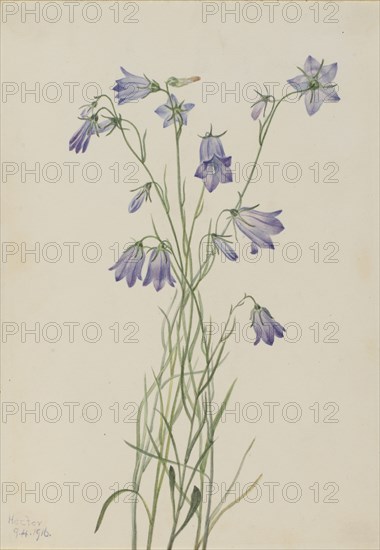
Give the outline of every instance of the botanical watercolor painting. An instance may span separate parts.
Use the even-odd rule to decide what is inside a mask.
[[[276,302],[265,302],[255,289],[254,278],[249,288],[243,289],[240,300],[233,304],[225,294],[225,320],[221,334],[215,335],[206,330],[206,323],[213,320],[213,312],[205,309],[201,284],[211,271],[218,257],[233,263],[238,261],[237,242],[248,243],[253,257],[262,249],[275,249],[274,237],[281,238],[285,228],[282,221],[282,211],[288,204],[279,204],[274,211],[269,211],[252,184],[263,147],[270,148],[270,136],[276,125],[276,115],[279,109],[304,109],[306,117],[318,116],[319,109],[332,109],[340,99],[335,81],[338,64],[308,55],[301,67],[289,66],[289,73],[298,73],[287,81],[289,91],[280,97],[257,90],[257,99],[247,111],[256,134],[256,151],[249,175],[243,186],[235,184],[231,164],[240,151],[225,151],[223,140],[228,129],[223,126],[223,104],[218,120],[208,121],[204,112],[205,127],[196,128],[199,142],[199,159],[192,173],[183,173],[181,138],[191,124],[193,110],[206,107],[191,102],[191,87],[199,85],[200,77],[169,76],[164,83],[144,74],[144,67],[121,67],[121,74],[113,88],[114,96],[102,93],[81,108],[79,128],[69,141],[69,150],[79,154],[93,146],[101,156],[102,139],[114,139],[117,147],[124,146],[126,157],[135,160],[144,172],[145,183],[132,191],[132,199],[125,207],[126,215],[146,217],[146,234],[129,236],[135,241],[125,249],[110,270],[122,293],[131,293],[135,285],[152,286],[167,297],[167,309],[161,309],[162,356],[152,372],[141,373],[142,395],[139,402],[135,439],[123,442],[135,453],[134,465],[128,464],[134,485],[114,492],[105,500],[94,523],[95,531],[107,530],[107,516],[112,513],[114,501],[124,492],[133,495],[129,520],[131,537],[128,548],[154,549],[159,508],[169,509],[171,519],[165,527],[167,534],[167,549],[181,548],[181,533],[190,531],[194,549],[209,549],[213,531],[218,529],[231,508],[245,505],[241,502],[255,487],[264,472],[258,472],[255,480],[238,496],[223,500],[204,489],[213,484],[218,463],[227,457],[217,455],[215,445],[222,416],[233,394],[236,379],[221,399],[221,408],[214,414],[210,414],[210,406],[215,396],[215,382],[233,362],[234,347],[229,340],[239,318],[249,319],[254,342],[251,352],[255,356],[255,346],[265,346],[269,355],[273,346],[282,346],[285,328],[276,314]],[[167,158],[175,158],[175,178],[168,172],[165,158],[160,173],[153,173],[150,163],[149,129],[141,128],[138,119],[133,117],[133,104],[151,96],[158,100],[150,115],[162,119],[162,131],[172,133],[172,149]],[[221,185],[236,186],[236,201],[220,212],[210,212],[204,208],[205,195],[218,193]],[[237,463],[229,488],[234,486],[247,462],[252,447],[261,443],[253,439],[246,442],[246,450]],[[155,306],[153,298],[144,309],[147,317]],[[196,194],[196,209],[189,207],[189,195]],[[201,227],[202,236],[199,240],[194,238],[196,227]],[[152,203],[153,215],[146,214],[147,202]],[[145,482],[148,472],[153,472],[153,482]],[[225,547],[234,545],[232,532]],[[111,468],[114,456],[103,466]],[[165,221],[165,226],[158,224],[155,216]],[[248,466],[254,472],[255,463]],[[174,70],[168,65],[168,74]],[[290,98],[300,101],[286,102]]]

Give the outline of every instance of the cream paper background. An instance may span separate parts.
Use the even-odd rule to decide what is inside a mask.
[[[288,23],[277,10],[272,24],[266,10],[256,23],[230,16],[222,23],[220,11],[202,23],[201,2],[139,2],[136,23],[114,22],[114,4],[97,2],[102,14],[97,23],[86,23],[79,10],[70,24],[66,9],[57,23],[21,21],[21,10],[2,25],[2,81],[17,84],[19,91],[2,97],[3,163],[15,162],[19,172],[3,182],[3,241],[16,253],[3,256],[3,332],[11,326],[19,331],[3,343],[3,414],[2,541],[3,548],[129,548],[129,503],[112,505],[97,536],[92,533],[103,499],[132,478],[133,454],[122,441],[134,438],[134,405],[142,395],[144,374],[156,367],[160,353],[158,306],[166,307],[173,293],[169,287],[158,294],[153,289],[116,284],[107,269],[114,262],[115,246],[148,233],[150,212],[164,228],[156,200],[131,217],[127,212],[130,190],[145,182],[141,169],[134,177],[138,182],[115,182],[111,166],[118,162],[124,178],[123,163],[132,161],[116,132],[108,138],[93,139],[85,156],[68,152],[68,140],[78,126],[77,115],[87,83],[96,82],[105,92],[120,75],[119,67],[163,81],[170,76],[200,75],[203,81],[178,91],[177,97],[196,103],[183,134],[183,161],[191,206],[202,184],[192,176],[198,161],[199,137],[213,122],[216,132],[227,130],[224,147],[241,166],[253,159],[257,126],[250,118],[250,100],[243,97],[246,83],[286,82],[310,54],[329,63],[338,61],[339,105],[324,105],[319,113],[310,119],[302,103],[282,105],[271,129],[261,158],[262,176],[247,194],[247,204],[260,204],[264,210],[282,208],[285,227],[272,262],[266,253],[256,264],[243,259],[236,264],[218,261],[203,287],[206,308],[219,324],[244,291],[254,294],[289,330],[289,341],[276,341],[273,349],[247,341],[244,334],[250,308],[239,311],[240,333],[231,341],[230,354],[217,384],[219,398],[234,378],[239,377],[231,403],[216,444],[218,484],[228,483],[251,437],[257,438],[242,474],[240,490],[263,472],[262,493],[255,502],[243,502],[224,516],[210,538],[211,549],[378,549],[377,528],[378,371],[376,366],[377,232],[378,3],[356,2],[339,3],[336,24],[322,21],[334,9],[321,2],[319,24],[309,4],[299,3],[302,15],[298,22]],[[162,99],[154,94],[139,104],[119,108],[148,133],[149,162],[158,175],[167,162],[170,188],[174,185],[173,134],[153,112]],[[206,198],[206,214],[214,216],[223,208],[232,206],[243,183],[221,186]],[[15,521],[27,518],[46,527],[51,536],[35,542],[31,536],[15,538]],[[21,341],[21,329],[36,324],[56,323],[63,336],[53,344],[54,328],[37,344],[30,335]],[[53,183],[54,169],[36,183],[30,174],[21,179],[21,162],[27,168],[56,162],[63,176]],[[170,505],[159,516],[155,548],[166,548]],[[323,168],[328,161],[339,166],[333,181],[314,183],[311,166],[318,162],[321,181],[332,170]],[[97,323],[103,333],[97,344],[84,341],[81,330],[88,323]],[[89,162],[97,162],[103,172],[99,181],[91,183],[81,173]],[[286,163],[298,163],[303,174],[293,184],[281,172]],[[110,325],[134,323],[120,333],[129,341],[116,343]],[[31,255],[21,256],[22,241],[29,248],[40,242],[39,262]],[[41,98],[21,94],[22,86],[31,87],[40,82]],[[178,548],[191,549],[191,527],[178,540]],[[68,338],[68,322],[81,323],[71,344]],[[241,94],[221,96],[223,85],[230,89],[240,84]],[[67,163],[79,162],[73,182],[69,182]],[[35,417],[20,413],[38,403],[42,411]],[[267,162],[280,162],[271,184]],[[96,242],[102,257],[91,263],[95,248],[86,244]],[[43,87],[56,82],[63,96],[53,102],[55,86]],[[337,325],[336,342],[323,342]],[[317,483],[321,492],[317,503],[310,487]],[[218,90],[204,98],[205,82]],[[314,261],[313,243],[319,243],[320,261]],[[71,262],[66,243],[77,243]],[[297,412],[294,403],[303,416],[295,423],[288,420]],[[310,327],[319,322],[319,343]],[[302,490],[301,498],[294,503],[294,486]],[[66,83],[78,83],[71,98]],[[77,403],[71,421],[67,403]],[[325,502],[337,486],[336,502]],[[274,418],[270,422],[268,403],[274,403]],[[269,498],[270,482],[276,483],[273,500]],[[24,491],[36,487],[39,500]],[[61,251],[62,257],[53,263],[54,252]],[[320,410],[319,423],[310,407]],[[63,415],[56,423],[50,420],[58,413]],[[97,410],[101,418],[90,423]],[[303,257],[292,262],[297,251]]]

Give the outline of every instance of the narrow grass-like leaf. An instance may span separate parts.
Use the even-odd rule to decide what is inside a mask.
[[[143,163],[145,163],[146,157],[146,140],[147,130],[145,130],[141,141],[141,156]]]
[[[176,461],[164,458],[160,454],[156,455],[145,450],[137,447],[131,443],[125,440],[124,439],[125,444],[129,446],[131,448],[140,452],[140,453],[165,463],[171,464],[178,465]],[[196,467],[194,467],[180,463],[180,466],[187,468],[193,471],[193,477],[197,472],[199,473],[200,472],[197,468],[200,461],[198,459]],[[210,480],[209,475],[208,477],[205,473],[204,475]]]
[[[198,459],[196,463],[194,468],[192,468],[193,471],[190,477],[185,490],[186,495],[188,491],[194,477],[197,472],[203,475],[209,479],[210,480],[209,476],[203,471],[202,470],[198,468],[208,454],[209,450],[213,446],[214,442],[210,441],[203,452]],[[190,466],[185,466],[188,467]]]
[[[253,445],[255,441],[255,437],[253,439],[249,445],[243,456],[241,460],[237,471],[226,492],[228,495],[232,488],[235,484],[238,479],[242,469],[245,462],[245,460]],[[216,508],[215,508],[210,517],[211,520],[216,516],[221,508],[223,503],[221,501]]]
[[[208,535],[212,530],[213,528],[224,513],[234,506],[234,505],[238,503],[243,499],[250,493],[260,480],[263,474],[259,474],[261,475],[249,486],[247,490],[243,492],[240,496],[228,505],[216,516],[214,520],[211,521],[208,530]],[[204,540],[205,536],[204,534],[195,547],[195,550],[199,550]]]
[[[199,436],[203,429],[207,419],[207,409],[206,407],[205,412],[203,417],[201,420],[200,424],[191,441],[186,452],[185,458],[185,462],[187,462],[191,454],[193,448],[197,441],[199,437]]]
[[[166,178],[167,166],[165,165],[163,178],[164,188],[164,197],[163,197],[167,212],[169,213],[170,209],[170,203],[168,197],[168,191],[167,187]]]
[[[202,495],[201,492],[197,486],[194,486],[191,498],[190,507],[187,515],[182,525],[175,534],[173,538],[177,537],[180,532],[184,529],[191,519],[197,510],[202,499]]]
[[[241,495],[228,505],[222,509],[212,522],[211,520],[210,528],[210,532],[212,529],[222,516],[224,513],[237,504],[247,496],[255,487],[260,480],[263,474],[259,474],[261,475],[249,486],[247,490],[242,493]]]
[[[173,435],[171,427],[164,414],[159,411],[157,411],[162,417],[163,420],[166,426],[172,444],[176,459],[179,465],[180,461],[177,446]],[[181,472],[179,468],[179,475],[181,475]]]
[[[127,492],[133,493],[139,496],[142,501],[148,516],[149,522],[151,522],[151,514],[147,505],[145,501],[139,492],[131,489],[121,489],[112,494],[104,503],[103,505],[96,525],[95,534],[99,529],[103,520],[106,511],[108,507],[114,500],[116,498],[121,494]]]
[[[223,341],[222,345],[221,343],[221,348],[218,354],[218,356],[215,362],[215,367],[212,369],[210,374],[208,375],[207,380],[199,390],[197,395],[201,395],[205,389],[209,386],[213,379],[215,373],[219,365],[219,362],[224,350],[227,341]]]
[[[232,392],[237,380],[236,378],[230,387],[223,401],[221,406],[212,422],[211,426],[211,430],[212,434],[214,433],[219,422],[225,410]]]
[[[170,465],[168,474],[169,480],[170,493],[172,506],[173,517],[173,521],[175,521],[176,506],[175,501],[175,493],[176,479],[175,472],[173,466],[171,466]]]
[[[181,400],[176,410],[174,413],[173,418],[173,424],[176,422],[183,408],[183,403]],[[191,380],[188,380],[187,384],[186,385],[186,391],[187,395],[189,395],[188,392],[190,385]],[[185,375],[187,374],[188,376],[188,373],[185,373]]]

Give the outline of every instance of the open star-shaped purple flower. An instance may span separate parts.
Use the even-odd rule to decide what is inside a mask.
[[[325,66],[323,60],[320,64],[316,59],[309,55],[306,60],[304,65],[304,69],[298,68],[303,73],[287,81],[288,83],[305,97],[305,104],[308,114],[312,115],[316,113],[324,102],[338,102],[340,98],[334,89],[335,85],[332,83],[336,75],[338,66],[336,62]]]
[[[174,123],[174,119],[180,126],[187,125],[187,120],[188,112],[193,109],[195,105],[191,103],[179,103],[175,95],[170,93],[170,99],[168,96],[167,102],[156,109],[154,112],[164,119],[163,126],[165,128]]]

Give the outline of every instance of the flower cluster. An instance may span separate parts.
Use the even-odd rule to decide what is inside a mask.
[[[300,97],[304,96],[306,109],[309,115],[313,115],[318,112],[323,103],[328,102],[336,103],[341,99],[335,90],[336,86],[333,82],[337,72],[337,63],[325,65],[309,55],[304,64],[304,68],[299,68],[301,74],[287,81],[296,91]],[[195,177],[202,179],[207,190],[211,192],[221,183],[232,183],[231,157],[225,155],[219,136],[213,136],[211,132],[202,138],[200,153],[200,164],[195,173]],[[121,105],[144,99],[149,95],[161,91],[165,91],[158,82],[145,76],[135,75],[120,67],[124,77],[117,79],[114,87],[116,102]],[[188,113],[194,108],[194,104],[178,100],[175,95],[167,92],[168,86],[181,87],[201,80],[196,76],[185,78],[170,77],[166,83],[167,102],[156,108],[155,112],[164,120],[163,124],[165,128],[175,123],[181,128],[187,124]],[[92,134],[98,135],[115,127],[116,119],[105,117],[107,119],[99,123],[98,114],[94,112],[95,103],[85,107],[79,118],[84,121],[81,127],[70,139],[69,148],[77,153],[86,151]],[[254,121],[265,116],[268,104],[272,104],[272,111],[275,107],[276,102],[273,96],[269,94],[264,95],[257,91],[259,98],[252,106],[251,116]]]
[[[115,270],[115,280],[118,281],[125,279],[129,287],[133,287],[138,279],[142,281],[142,271],[146,256],[141,240],[126,249],[119,259],[109,270]],[[152,283],[157,292],[164,287],[166,282],[172,287],[176,282],[171,273],[171,269],[170,254],[163,244],[152,249],[150,254],[147,272],[143,281],[143,287]]]
[[[278,100],[267,91],[266,95],[258,92],[258,99],[252,106],[251,117],[255,121],[259,120],[259,140],[261,147],[278,104],[292,94],[304,97],[306,109],[309,115],[315,115],[324,103],[331,102],[335,103],[340,100],[333,82],[337,72],[337,63],[326,65],[309,55],[299,75],[287,81],[295,90]],[[147,98],[151,94],[162,92],[167,100],[153,111],[163,119],[163,127],[175,126],[176,141],[180,137],[182,129],[188,122],[188,115],[196,105],[178,99],[169,89],[182,87],[200,80],[197,76],[182,78],[171,76],[162,87],[156,80],[132,74],[121,67],[122,78],[117,79],[114,88],[116,103],[122,105]],[[231,215],[226,229],[222,232],[214,231],[207,235],[215,253],[221,253],[232,262],[237,262],[238,256],[226,232],[228,225],[232,224],[236,238],[238,231],[250,240],[251,254],[257,254],[260,249],[274,249],[272,237],[285,229],[279,217],[282,211],[265,212],[257,209],[258,205],[250,207],[241,206],[246,187],[239,195],[237,207],[226,210]],[[157,292],[167,284],[173,287],[176,282],[171,273],[171,254],[178,263],[170,244],[161,241],[157,247],[151,248],[146,275],[142,276],[146,255],[142,239],[127,248],[116,263],[110,269],[115,271],[116,282],[125,279],[130,288],[140,279],[144,287],[152,283]],[[220,184],[233,183],[233,174],[231,169],[232,157],[226,154],[221,139],[225,132],[214,136],[211,125],[210,131],[201,137],[198,166],[193,176],[201,180],[208,193],[214,192]],[[69,149],[79,153],[87,150],[91,137],[118,128],[122,131],[126,140],[123,127],[124,119],[117,114],[112,102],[112,111],[107,107],[98,108],[99,97],[81,110],[80,118],[82,125],[69,141]],[[255,301],[255,308],[252,313],[252,324],[257,336],[255,344],[262,340],[267,344],[272,345],[275,337],[282,338],[285,329],[276,322],[266,308],[258,306]],[[153,180],[136,189],[128,208],[128,213],[136,213],[147,200],[151,200],[150,191],[154,185],[168,213],[167,193]],[[146,168],[145,133],[142,138],[134,124],[130,123],[137,133],[142,154],[135,154]]]

